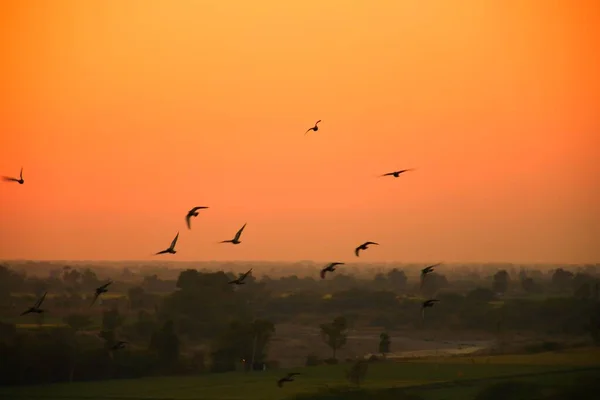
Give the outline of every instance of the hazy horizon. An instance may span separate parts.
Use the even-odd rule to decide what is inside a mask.
[[[0,263],[25,263],[29,262],[40,263],[70,263],[75,264],[79,263],[102,264],[109,263],[120,264],[138,263],[153,264],[208,264],[212,263],[227,264],[242,264],[247,263],[258,264],[262,263],[267,264],[314,264],[317,266],[331,262],[333,260],[297,260],[293,261],[277,260],[176,260],[162,260],[132,259],[128,260],[88,259],[0,259]],[[430,265],[440,262],[443,266],[454,267],[484,266],[488,265],[503,266],[512,265],[516,266],[549,267],[559,266],[563,267],[596,266],[600,265],[598,262],[573,263],[539,262],[486,261],[458,262],[424,261],[396,261],[392,260],[378,261],[348,260],[342,261],[347,265],[351,265],[360,264],[366,266],[373,266],[388,265],[399,266]]]
[[[301,2],[208,0],[200,2],[136,1],[10,1],[0,3],[0,91],[0,175],[17,176],[23,166],[25,184],[0,182],[0,258],[29,260],[220,261],[316,260],[353,262],[594,264],[600,261],[600,164],[597,157],[600,140],[600,3],[591,0],[551,3],[534,0],[495,2],[441,0],[427,4],[411,1],[348,2],[307,0]],[[168,246],[178,230],[180,234],[176,255],[152,255]],[[192,230],[186,228],[184,217],[193,206],[210,206],[191,221]],[[216,244],[233,236],[247,222],[240,245]],[[355,258],[352,251],[364,241],[380,242]],[[396,179],[377,175],[405,168],[417,168]],[[303,133],[320,118],[320,131]]]

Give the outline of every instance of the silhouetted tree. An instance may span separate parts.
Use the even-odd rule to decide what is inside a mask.
[[[571,287],[571,283],[573,278],[573,273],[565,270],[561,268],[557,268],[554,272],[551,279],[552,285],[557,289],[563,291],[567,290]]]
[[[407,282],[407,278],[404,272],[394,267],[392,270],[388,272],[387,277],[394,291],[402,291],[406,289]]]
[[[336,354],[337,350],[341,348],[346,344],[347,338],[347,320],[343,317],[336,317],[332,323],[324,324],[320,324],[321,334],[325,342],[332,350],[332,358],[336,360]]]
[[[102,315],[102,331],[114,331],[123,324],[124,318],[116,307],[109,310],[105,310]]]
[[[390,352],[391,342],[389,334],[385,332],[384,332],[380,334],[380,340],[378,348],[379,353],[382,354],[385,359],[386,355],[386,354]]]
[[[174,330],[174,325],[172,320],[167,320],[159,331],[155,332],[152,336],[149,348],[157,354],[159,362],[163,368],[168,370],[173,367],[176,362],[178,361],[180,348],[180,342]]]
[[[447,279],[444,275],[434,272],[427,275],[423,282],[423,285],[421,289],[424,295],[428,297],[431,297],[437,294],[439,290],[449,286],[449,283]]]
[[[365,360],[357,360],[347,372],[346,375],[347,379],[358,387],[360,387],[360,383],[364,381],[368,368],[368,362]]]
[[[524,291],[528,293],[533,293],[537,291],[537,288],[534,280],[530,277],[526,277],[521,280],[521,285]]]
[[[135,286],[128,290],[128,294],[129,305],[131,309],[135,309],[144,308],[145,291],[143,287],[139,286]]]
[[[509,284],[510,280],[510,276],[506,270],[499,270],[493,277],[493,291],[497,293],[505,293],[508,289]]]

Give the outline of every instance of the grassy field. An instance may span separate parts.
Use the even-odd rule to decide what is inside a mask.
[[[335,366],[323,366],[297,369],[302,375],[281,389],[276,386],[276,380],[289,371],[283,370],[274,370],[262,372],[214,374],[191,377],[168,377],[65,384],[14,388],[0,388],[0,398],[53,400],[76,399],[101,400],[105,399],[140,400],[181,399],[220,400],[229,399],[270,400],[292,398],[297,394],[314,393],[326,387],[348,386],[344,373],[349,365],[344,364]],[[553,382],[570,382],[579,374],[567,373],[543,375],[552,371],[566,371],[584,367],[600,366],[600,349],[582,349],[575,351],[529,355],[434,359],[370,364],[363,388],[370,389],[399,388],[404,387],[428,400],[453,399],[467,400],[482,387],[496,380],[515,375],[542,374],[538,376],[525,376],[518,379]],[[600,374],[597,370],[584,374]]]

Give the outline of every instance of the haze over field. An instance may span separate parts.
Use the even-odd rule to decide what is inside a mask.
[[[16,176],[23,166],[25,185],[3,183],[0,187],[0,259],[148,260],[181,230],[178,252],[168,260],[354,260],[353,248],[367,239],[381,244],[361,254],[360,261],[453,262],[485,261],[582,263],[600,260],[600,166],[598,162],[600,95],[600,6],[597,1],[415,1],[278,1],[102,1],[3,1],[0,10],[0,175]],[[197,204],[211,207],[192,221],[193,230],[185,228],[185,213]],[[240,246],[215,244],[231,238],[244,222],[248,223]],[[396,179],[377,175],[402,168],[417,169]],[[302,134],[320,118],[320,131]]]

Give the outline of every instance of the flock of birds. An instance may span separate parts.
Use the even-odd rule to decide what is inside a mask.
[[[23,316],[31,313],[40,314],[44,312],[41,306],[46,297],[47,293],[46,291],[35,303],[20,315]],[[188,229],[191,229],[191,217],[198,217],[200,209],[202,210],[210,208],[206,206],[197,206],[189,210],[185,217],[185,219]],[[319,271],[321,279],[325,279],[327,273],[333,273],[338,266],[346,264],[343,262],[331,262]],[[110,281],[95,289],[94,296],[90,308],[102,294],[108,292],[108,287],[114,282]],[[179,237],[179,232],[177,232],[169,247],[154,254],[156,255],[167,254],[176,254],[175,247]],[[241,243],[240,238],[247,224],[246,222],[236,233],[232,240],[224,240],[218,243],[230,243],[236,245]],[[428,266],[420,271],[421,287],[422,287],[426,276],[435,270],[433,269],[442,263],[439,263]],[[240,285],[245,284],[244,280],[252,273],[252,268],[233,280],[228,282],[228,284]],[[358,258],[360,251],[365,251],[372,245],[379,245],[379,243],[370,241],[366,241],[355,248],[354,253]],[[409,168],[390,172],[380,175],[382,177],[391,176],[398,179],[405,172],[413,171],[415,169]],[[277,381],[277,386],[282,387],[285,382],[290,382],[294,381],[294,377],[300,373],[292,372]],[[15,182],[19,184],[24,184],[23,173],[23,168],[21,168],[19,178],[4,176],[3,180],[7,182]],[[425,309],[431,307],[440,300],[436,299],[428,299],[422,303],[421,307],[423,319],[425,315]],[[110,350],[116,350],[124,348],[127,342],[119,340],[109,346]],[[318,120],[314,125],[305,132],[305,136],[310,131],[316,132],[320,129],[318,125],[322,120]]]

